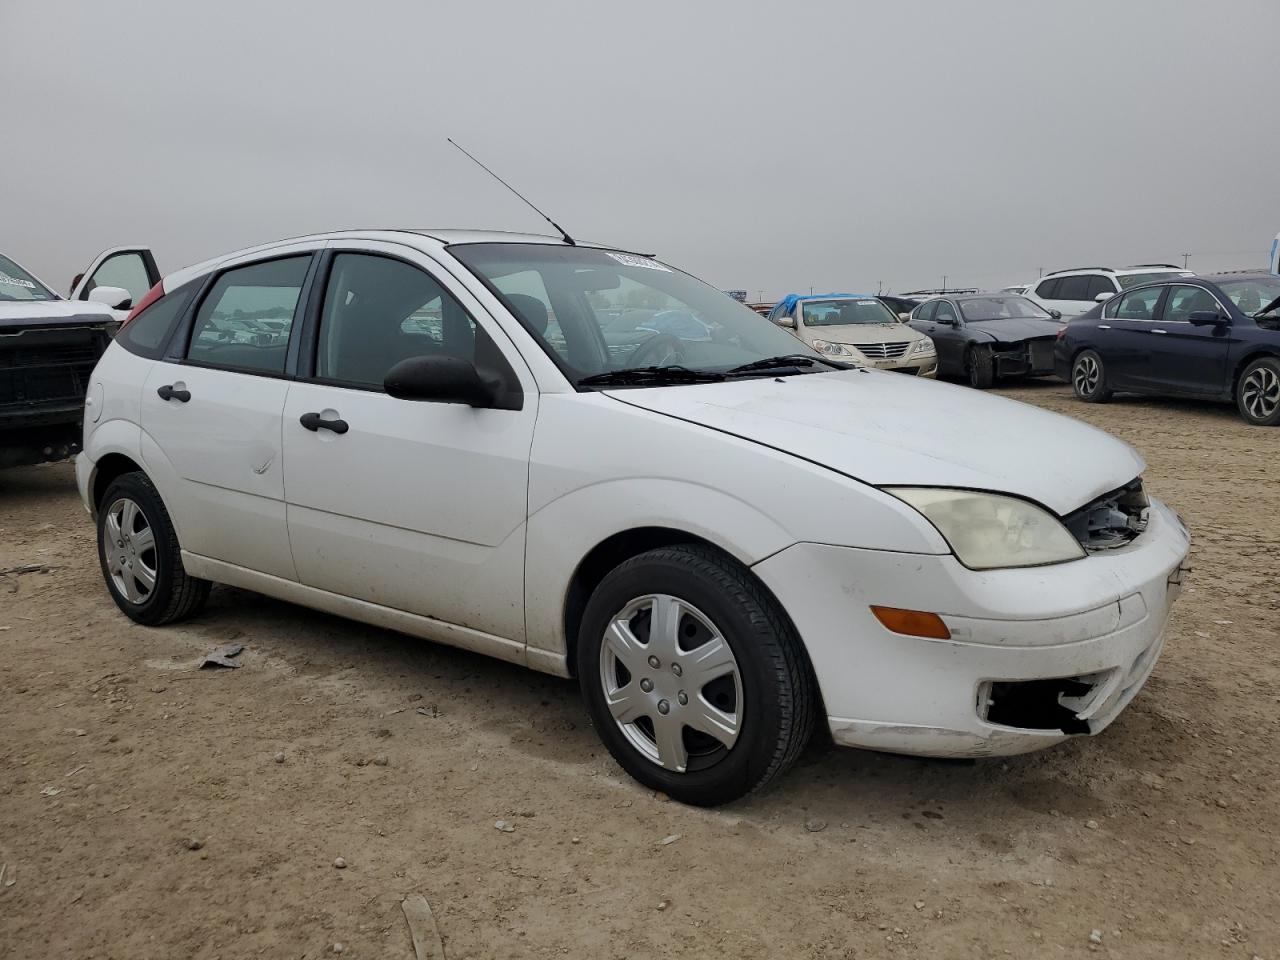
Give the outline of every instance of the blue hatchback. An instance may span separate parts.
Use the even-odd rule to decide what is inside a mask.
[[[1077,396],[1087,402],[1105,402],[1116,392],[1195,397],[1235,402],[1243,419],[1254,425],[1280,425],[1280,277],[1267,274],[1232,274],[1213,277],[1182,277],[1127,289],[1071,321],[1060,330],[1055,345],[1055,373],[1072,384]]]

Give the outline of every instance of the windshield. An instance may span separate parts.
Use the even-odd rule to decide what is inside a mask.
[[[1224,281],[1216,284],[1241,312],[1251,316],[1265,308],[1280,296],[1280,277],[1257,277],[1245,279]]]
[[[1026,318],[1053,319],[1049,313],[1030,300],[1021,296],[1012,295],[1008,296],[996,296],[959,300],[960,309],[966,321],[978,321],[1013,318]]]
[[[1147,282],[1184,276],[1194,276],[1190,271],[1164,270],[1162,271],[1122,275],[1118,275],[1114,278],[1124,290]]]
[[[680,367],[687,371],[722,373],[749,363],[780,356],[802,357],[803,372],[829,370],[820,355],[749,308],[691,276],[648,257],[577,246],[507,243],[452,244],[448,251],[495,292],[573,382],[618,371],[650,367]],[[759,375],[776,375],[777,371],[761,371]]]
[[[832,326],[862,324],[888,324],[898,322],[896,317],[880,300],[873,298],[810,300],[803,301],[801,306],[803,323],[807,326]]]
[[[58,299],[55,295],[31,275],[9,258],[0,254],[0,301],[44,301]]]

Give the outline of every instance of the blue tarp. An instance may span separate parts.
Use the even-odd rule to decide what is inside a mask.
[[[804,295],[792,293],[786,296],[775,305],[774,310],[783,310],[787,313],[791,313],[797,303],[814,300],[821,300],[835,298],[848,298],[875,299],[875,295],[847,293],[832,293]]]

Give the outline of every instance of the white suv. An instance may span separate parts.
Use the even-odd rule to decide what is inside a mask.
[[[771,780],[794,762],[816,723],[826,723],[837,743],[910,753],[971,757],[1024,752],[1107,727],[1151,673],[1190,543],[1174,512],[1142,493],[1142,460],[1131,447],[1073,419],[967,389],[829,360],[734,300],[651,257],[545,237],[473,232],[357,231],[314,236],[246,250],[165,277],[124,324],[91,377],[77,483],[97,526],[101,566],[112,600],[140,624],[167,624],[194,613],[218,581],[578,680],[597,732],[623,768],[649,786],[698,805],[727,802]]]
[[[1028,289],[1025,295],[1050,312],[1057,311],[1064,322],[1089,310],[1097,303],[1107,300],[1117,292],[1142,283],[1178,276],[1191,276],[1193,272],[1165,264],[1143,264],[1123,268],[1091,267],[1057,271],[1047,274]]]

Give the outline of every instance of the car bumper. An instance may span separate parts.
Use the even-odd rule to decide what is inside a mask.
[[[91,492],[91,487],[95,465],[86,452],[80,452],[75,459],[75,467],[77,487],[86,510],[93,517],[93,508]]]
[[[1190,535],[1172,510],[1153,500],[1148,529],[1129,545],[1065,564],[1016,570],[970,571],[951,556],[906,554],[799,543],[753,567],[791,615],[813,663],[834,740],[839,744],[901,753],[956,757],[1011,755],[1046,747],[1079,733],[1095,734],[1106,728],[1134,697],[1151,672],[1162,647],[1165,627],[1186,566]],[[950,640],[930,640],[891,633],[869,612],[871,604],[938,613],[951,631]]]
[[[904,359],[900,358],[878,359],[862,359],[858,361],[871,368],[930,378],[936,377],[937,371],[937,359],[935,354],[927,357]]]

